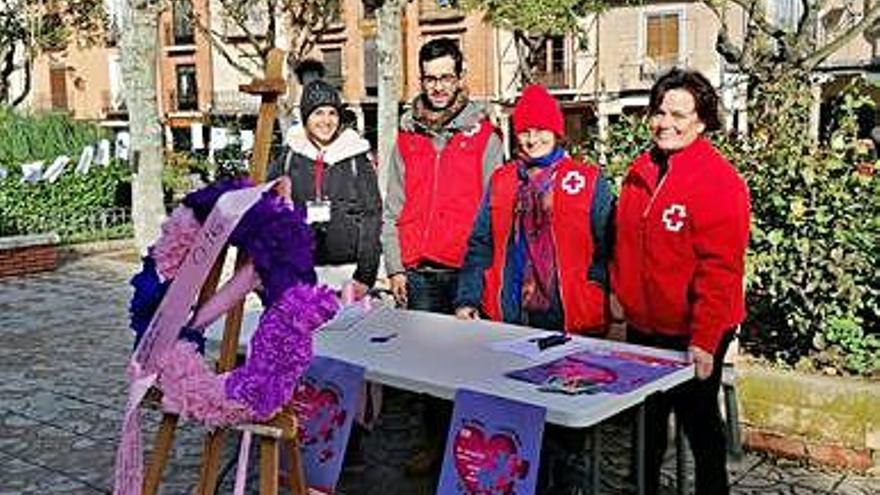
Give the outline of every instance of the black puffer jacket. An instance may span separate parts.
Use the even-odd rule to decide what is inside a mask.
[[[324,164],[323,196],[331,202],[331,218],[330,222],[311,224],[316,236],[316,265],[358,264],[353,278],[370,287],[375,283],[381,251],[379,239],[381,224],[381,197],[378,189],[376,172],[370,154],[370,144],[351,129],[345,129],[331,145],[324,149]],[[306,202],[315,199],[314,163],[320,151],[304,136],[299,135],[289,139],[289,146],[283,155],[276,156],[269,170],[269,178],[276,178],[283,174],[291,178],[293,202],[300,207],[304,207]]]

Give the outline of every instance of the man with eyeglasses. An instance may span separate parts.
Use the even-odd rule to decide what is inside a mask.
[[[463,56],[455,40],[440,37],[424,44],[419,53],[422,92],[413,100],[410,110],[402,117],[395,150],[388,165],[388,184],[383,216],[382,241],[386,272],[389,276],[392,293],[400,306],[410,309],[453,314],[459,270],[463,262],[467,243],[485,187],[493,170],[503,162],[503,146],[499,131],[490,121],[483,106],[470,100],[462,77]],[[406,466],[413,472],[424,471],[438,460],[442,452],[442,436],[429,444],[426,454]],[[442,435],[445,430],[442,419],[425,418],[433,435]],[[427,407],[434,412],[438,407]]]
[[[493,170],[503,162],[503,146],[499,131],[490,121],[483,106],[470,100],[462,76],[462,54],[456,42],[448,38],[438,38],[423,45],[419,53],[422,92],[413,100],[411,108],[402,118],[395,151],[388,166],[388,184],[383,217],[382,240],[386,271],[390,277],[391,289],[398,303],[406,308],[450,314],[454,312],[453,301],[456,295],[458,271],[463,261],[467,241],[486,184]]]

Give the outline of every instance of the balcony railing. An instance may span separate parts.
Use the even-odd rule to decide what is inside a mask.
[[[212,112],[216,114],[236,114],[255,115],[258,113],[261,99],[257,96],[247,94],[234,90],[226,90],[224,91],[216,91],[213,93]]]
[[[422,21],[433,21],[456,20],[463,18],[465,14],[463,10],[459,8],[459,0],[419,0],[419,19]]]
[[[193,47],[195,44],[195,34],[191,26],[184,27],[178,26],[176,27],[171,23],[164,25],[164,47]]]
[[[114,94],[109,91],[101,91],[101,105],[102,113],[105,117],[116,116],[120,116],[128,112],[127,111],[125,101],[121,94]]]
[[[169,93],[169,99],[171,107],[171,111],[178,112],[185,112],[198,111],[198,96],[194,93],[179,93],[175,90],[171,90]]]
[[[538,72],[534,74],[534,78],[535,82],[539,83],[550,89],[563,89],[568,88],[566,73],[563,71],[554,71],[552,72]]]

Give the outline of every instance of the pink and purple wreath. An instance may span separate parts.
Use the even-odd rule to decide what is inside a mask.
[[[268,191],[247,211],[230,236],[229,243],[245,253],[258,279],[257,291],[265,308],[250,344],[250,353],[245,363],[231,372],[219,375],[213,372],[201,356],[204,348],[203,328],[183,326],[179,342],[159,357],[158,386],[163,396],[162,402],[164,410],[214,426],[269,419],[289,400],[297,382],[312,358],[312,333],[336,313],[338,302],[330,289],[315,286],[316,279],[313,262],[313,239],[302,212],[274,191]],[[222,194],[229,191],[253,186],[248,180],[232,180],[217,183],[188,195],[163,225],[160,237],[143,260],[143,269],[130,281],[135,289],[130,305],[130,325],[135,334],[135,346],[143,336],[203,223]]]

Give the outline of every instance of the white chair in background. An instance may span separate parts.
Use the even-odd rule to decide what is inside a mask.
[[[103,167],[109,165],[110,161],[110,141],[107,139],[103,139],[99,141],[95,158],[95,163]]]
[[[79,159],[78,163],[75,169],[75,173],[79,175],[83,175],[87,174],[90,169],[92,163],[94,158],[95,150],[94,146],[89,145],[84,147]]]
[[[56,158],[43,175],[42,179],[50,183],[54,183],[63,173],[66,166],[70,161],[69,157],[65,155],[61,155]]]
[[[41,180],[44,163],[43,161],[37,161],[24,164],[21,167],[22,174],[21,183],[36,183]]]

